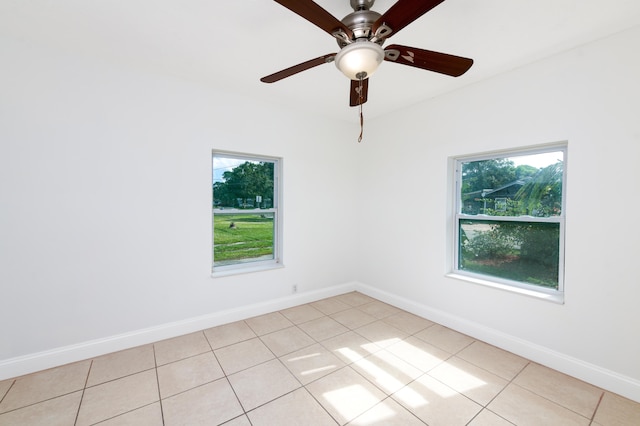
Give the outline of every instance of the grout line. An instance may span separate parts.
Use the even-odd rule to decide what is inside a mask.
[[[304,386],[303,388],[319,406],[320,408],[326,412],[329,417],[335,421],[337,425],[340,425],[340,422],[322,405],[320,401],[318,401],[316,397]]]
[[[512,383],[516,386],[529,392],[558,406],[562,408],[578,415],[583,418],[590,420],[590,424],[595,416],[596,410],[600,403],[604,394],[604,390],[599,399],[591,419],[578,412],[571,408],[549,398],[545,395],[516,383]],[[540,365],[530,360],[527,365],[514,377],[512,381],[514,381],[524,370],[527,366],[535,364]],[[571,376],[559,372],[548,367],[542,366],[569,378],[579,380]],[[589,385],[594,387],[594,385]]]
[[[87,372],[87,376],[86,376],[84,385],[82,389],[82,393],[74,421],[74,425],[76,425],[78,421],[79,415],[82,405],[84,399],[84,395],[87,388],[88,380],[90,376],[92,367],[94,362],[93,359],[90,362],[89,368]]]
[[[531,362],[527,359],[527,363],[522,367],[518,373],[513,376],[514,377],[509,380],[508,380],[506,385],[492,398],[488,401],[484,407],[485,408],[487,408],[508,386],[514,382],[514,381]],[[484,370],[496,376],[498,375],[487,370]],[[476,365],[476,367],[480,368],[485,369],[481,367]],[[476,364],[470,363],[474,366]],[[504,379],[502,377],[498,376],[502,379]],[[468,363],[469,361],[464,360]]]
[[[0,400],[0,404],[2,404],[2,403],[13,387],[17,381],[17,379],[12,379],[12,383],[11,384]]]
[[[601,403],[605,393],[606,392],[602,391],[593,413],[590,419],[590,425],[593,424],[594,420]]]
[[[155,371],[157,387],[159,400],[158,400],[160,408],[161,413],[161,417],[163,425],[165,424],[164,413],[163,405],[162,400],[163,400],[162,395],[160,389],[160,382],[158,372],[158,368],[156,354],[155,345],[152,345],[153,354],[154,358]]]

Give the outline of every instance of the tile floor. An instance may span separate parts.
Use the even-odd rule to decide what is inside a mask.
[[[639,404],[537,364],[371,298],[355,292],[183,336],[0,382],[0,426],[63,425],[143,426],[204,425],[254,426],[319,425],[475,425],[640,425]]]

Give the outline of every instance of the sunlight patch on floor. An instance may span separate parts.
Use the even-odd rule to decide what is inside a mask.
[[[370,425],[379,425],[387,423],[385,420],[389,420],[397,415],[397,412],[388,406],[383,403],[379,404],[373,408],[349,423],[350,424],[363,426]]]
[[[315,353],[311,354],[308,354],[306,355],[289,358],[287,360],[288,362],[292,362],[304,360],[313,358],[317,357],[321,355],[320,353]]]
[[[444,381],[449,385],[457,390],[457,391],[462,393],[487,385],[486,382],[467,372],[446,362],[444,364],[438,367],[438,372],[437,376],[438,380]]]
[[[338,366],[331,364],[333,365],[329,365],[322,367],[320,367],[303,371],[300,373],[302,376],[314,374],[324,371],[331,370],[335,369]]]
[[[361,385],[356,384],[323,393],[323,397],[346,419],[352,419],[363,412],[363,407],[371,407],[377,404],[379,400],[376,396],[371,393]]]

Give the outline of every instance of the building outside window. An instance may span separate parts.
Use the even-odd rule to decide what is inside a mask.
[[[277,158],[217,151],[213,151],[212,157],[213,167],[213,208],[213,262],[212,271],[214,275],[241,272],[282,266],[281,251],[281,221],[279,205],[280,189],[281,159]]]
[[[565,202],[566,144],[533,149],[460,157],[455,158],[455,179],[454,240],[453,273],[484,284],[495,284],[502,288],[512,288],[540,294],[557,296],[555,300],[562,301],[564,289],[564,254]]]

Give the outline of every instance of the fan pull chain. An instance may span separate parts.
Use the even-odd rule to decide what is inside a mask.
[[[358,92],[359,96],[360,128],[360,133],[358,138],[358,142],[359,144],[362,140],[363,136],[363,77],[364,76],[360,75],[359,82],[359,88]]]

